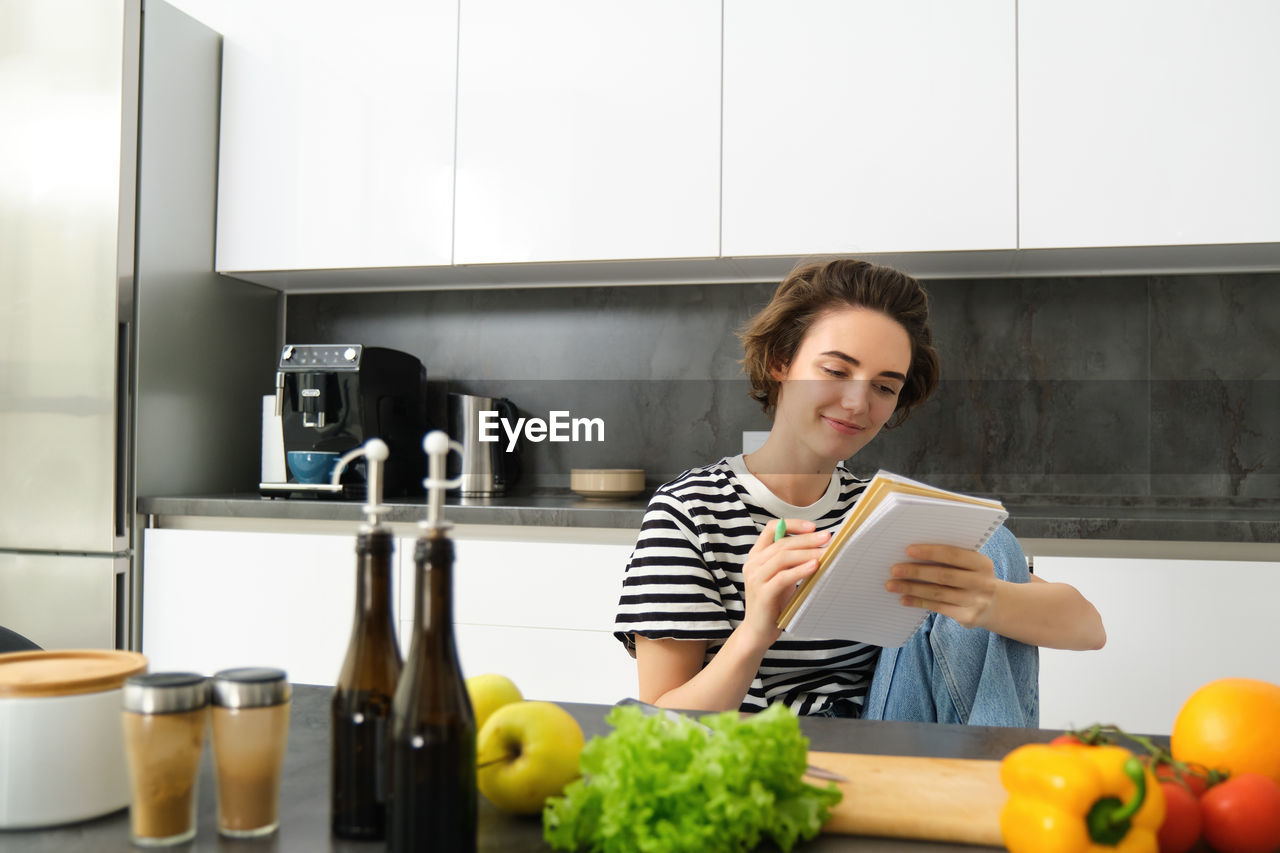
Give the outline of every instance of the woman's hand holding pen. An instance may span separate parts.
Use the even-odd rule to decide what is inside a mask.
[[[949,617],[966,628],[986,627],[990,622],[998,584],[991,559],[979,552],[946,545],[913,545],[907,549],[907,557],[924,562],[915,563],[907,562],[895,564],[892,568],[892,579],[885,584],[886,591],[900,595],[903,605],[923,608]]]
[[[819,557],[830,538],[830,532],[814,532],[816,526],[812,521],[780,518],[777,524],[767,524],[748,554],[743,569],[746,601],[743,627],[751,632],[754,638],[765,647],[776,641],[781,632],[777,625],[778,617],[794,593],[796,584],[816,571]]]

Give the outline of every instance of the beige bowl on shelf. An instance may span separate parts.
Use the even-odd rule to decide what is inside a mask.
[[[633,496],[645,492],[644,469],[571,469],[570,489],[584,498],[614,500]]]

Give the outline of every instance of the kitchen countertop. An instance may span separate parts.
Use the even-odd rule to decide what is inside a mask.
[[[1280,500],[1257,498],[1203,498],[1028,495],[1001,498],[1011,513],[1007,526],[1019,539],[1074,540],[1140,540],[1247,543],[1280,543]],[[639,529],[649,494],[618,501],[586,500],[566,490],[545,490],[533,494],[491,498],[450,498],[445,509],[446,519],[459,524]],[[255,494],[139,498],[138,511],[151,516],[170,516],[329,521],[361,521],[360,503],[309,499],[264,499]],[[415,522],[424,518],[423,502],[390,502],[390,522]]]
[[[231,851],[369,851],[386,849],[382,842],[349,842],[330,838],[328,797],[330,749],[329,708],[331,688],[297,684],[294,693],[280,809],[281,828],[270,838],[242,841],[220,838],[216,832],[215,795],[209,749],[207,743],[199,781],[197,834],[193,842],[173,849]],[[1056,730],[991,728],[802,717],[801,724],[813,750],[889,755],[906,755],[998,759],[1022,743],[1049,741]],[[0,831],[0,853],[31,853],[56,850],[71,853],[105,853],[138,850],[130,843],[128,811],[65,827],[23,831]],[[539,819],[512,817],[499,812],[481,797],[478,850],[499,853],[546,850]],[[876,838],[823,835],[794,849],[803,853],[880,853],[945,851],[988,851],[993,848]],[[608,707],[565,703],[564,707],[580,722],[588,738],[609,732],[604,720]]]

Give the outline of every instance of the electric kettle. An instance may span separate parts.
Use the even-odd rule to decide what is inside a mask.
[[[514,429],[519,417],[515,406],[509,399],[453,393],[449,393],[447,404],[448,433],[463,446],[460,455],[450,454],[448,478],[462,480],[456,492],[463,497],[486,497],[504,495],[517,483],[521,471],[519,445],[508,451],[510,439],[501,422],[506,421]],[[490,440],[482,442],[482,434]]]

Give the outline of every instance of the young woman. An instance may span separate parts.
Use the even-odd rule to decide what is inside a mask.
[[[839,640],[791,640],[775,626],[797,583],[814,572],[823,549],[865,485],[841,464],[868,444],[882,428],[896,426],[937,387],[939,369],[928,321],[928,299],[916,280],[897,271],[847,259],[797,268],[741,334],[753,395],[774,418],[771,432],[761,449],[686,472],[658,490],[650,503],[624,581],[615,631],[638,661],[640,699],[663,706],[691,710],[760,709],[779,700],[804,714],[1024,726],[1038,725],[1037,646],[1096,650],[1106,639],[1097,610],[1072,587],[1031,577],[1017,541],[1002,527],[980,552],[925,543],[913,546],[885,586],[906,606],[930,611],[923,626],[901,650]],[[788,537],[773,541],[778,518],[785,519]]]

